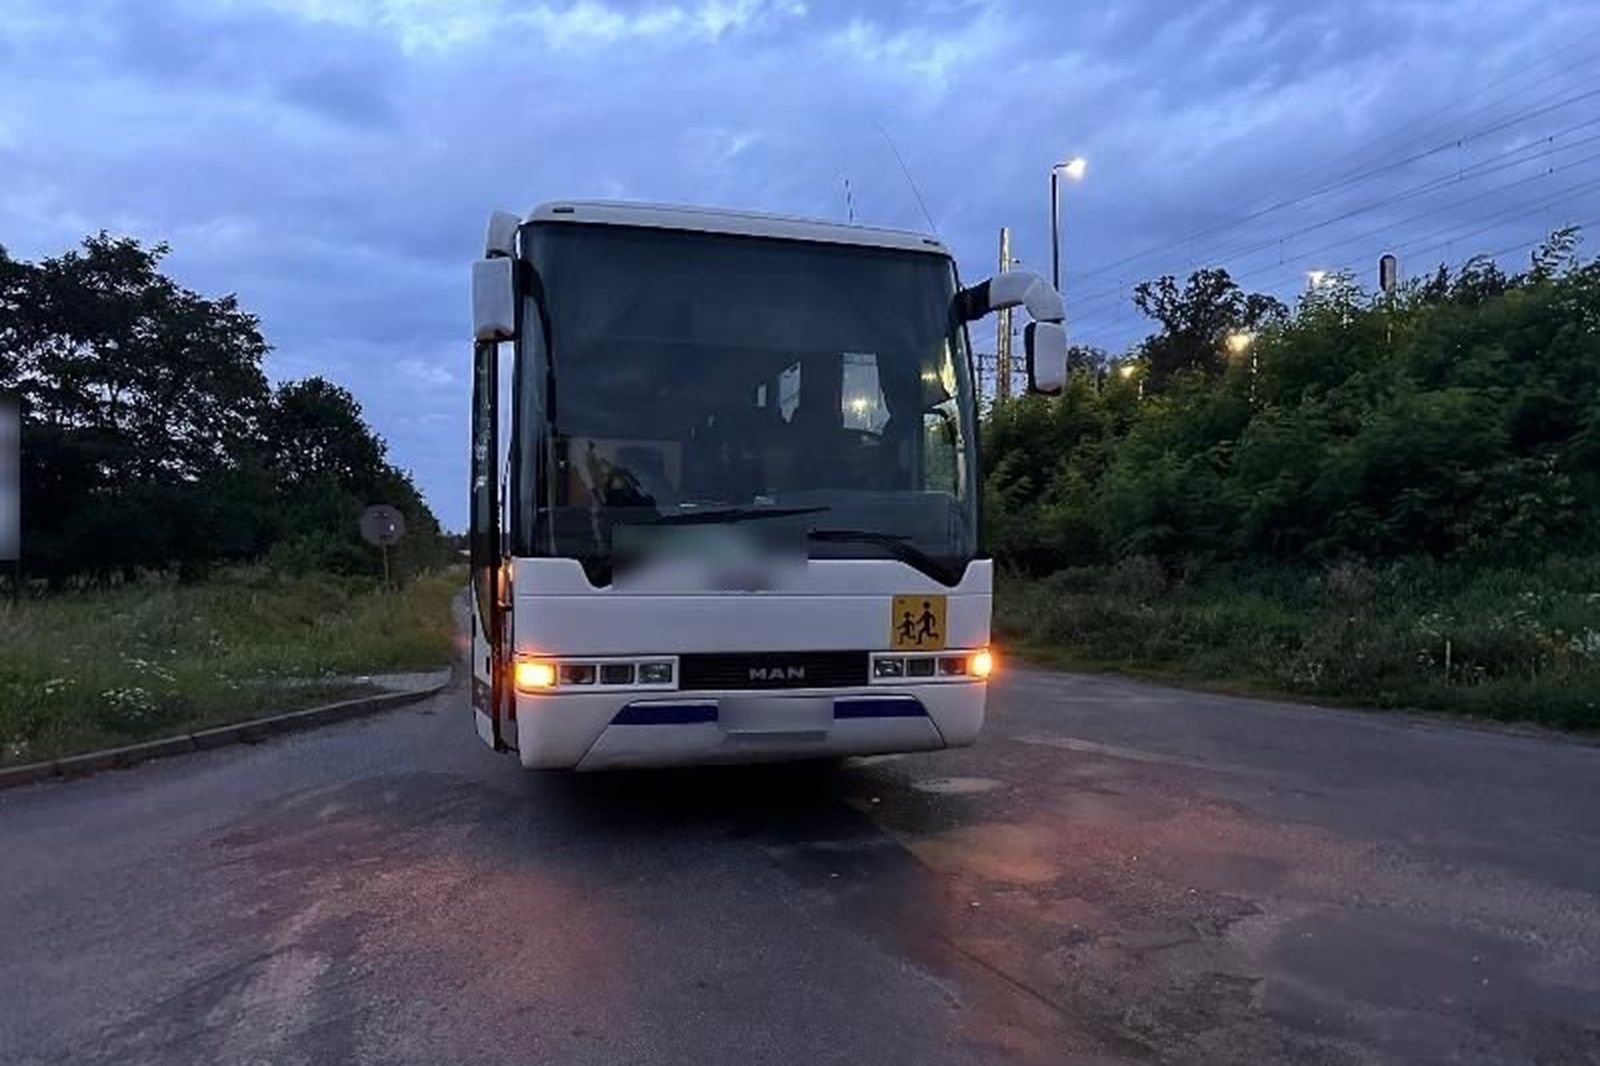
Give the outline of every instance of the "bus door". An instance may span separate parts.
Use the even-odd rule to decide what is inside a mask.
[[[498,431],[498,379],[499,345],[492,341],[479,341],[474,346],[470,521],[469,538],[471,578],[471,676],[473,713],[479,737],[496,751],[515,747],[506,686],[508,665],[505,656],[506,615],[502,589],[504,556],[501,532]]]

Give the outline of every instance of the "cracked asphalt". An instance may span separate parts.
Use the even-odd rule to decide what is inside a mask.
[[[0,1059],[10,1063],[1055,1063],[1600,1063],[1600,748],[1557,739],[1183,692],[1123,680],[1010,669],[992,687],[990,726],[973,750],[806,766],[584,776],[532,774],[478,745],[462,690],[363,722],[0,794]]]

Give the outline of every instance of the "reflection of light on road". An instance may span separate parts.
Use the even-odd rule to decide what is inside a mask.
[[[560,1009],[593,1033],[606,1030],[608,1019],[636,1012],[649,985],[638,976],[649,969],[633,954],[646,934],[634,919],[639,905],[584,880],[585,871],[566,867],[517,823],[527,815],[475,789],[449,788],[447,776],[420,775],[371,779],[295,797],[237,823],[222,838],[230,867],[253,870],[230,911],[261,916],[266,963],[256,967],[218,1012],[236,1020],[227,1040],[244,1047],[271,1046],[274,1026],[292,1032],[330,1023],[321,1010],[354,994],[358,1010],[384,1011],[380,993],[344,976],[379,970],[447,992],[470,1030]],[[439,1026],[436,1045],[429,1046],[425,1026],[362,1031],[363,1060],[453,1062],[461,1057],[460,1026]]]
[[[1050,853],[1053,840],[1049,831],[1040,826],[999,824],[964,827],[934,836],[908,841],[907,848],[929,866],[942,872],[974,875],[988,881],[1019,885],[1044,883],[1055,879],[1059,871]]]
[[[1004,787],[1004,783],[995,779],[978,777],[947,777],[913,781],[910,786],[917,791],[933,794],[968,795],[983,793]]]

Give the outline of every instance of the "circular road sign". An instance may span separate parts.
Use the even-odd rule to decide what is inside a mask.
[[[363,538],[370,543],[384,547],[390,546],[396,543],[404,536],[405,524],[402,513],[392,505],[379,504],[368,507],[363,513],[360,520],[360,531]]]

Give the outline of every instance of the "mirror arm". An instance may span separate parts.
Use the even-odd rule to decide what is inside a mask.
[[[521,221],[516,215],[503,211],[497,210],[491,213],[487,227],[484,254],[485,258],[510,257],[514,256],[517,236]]]
[[[964,322],[976,321],[995,311],[1024,306],[1034,321],[1059,323],[1064,321],[1064,305],[1058,292],[1040,276],[1027,271],[1012,271],[997,275],[958,294],[957,313]]]

